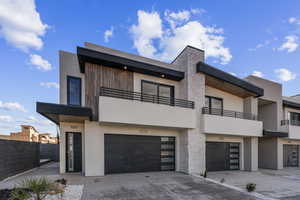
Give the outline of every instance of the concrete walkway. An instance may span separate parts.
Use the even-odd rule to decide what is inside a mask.
[[[239,187],[245,189],[247,183],[253,183],[257,184],[256,191],[257,192],[271,198],[280,199],[288,199],[292,200],[295,199],[300,200],[300,168],[287,168],[282,170],[268,170],[262,169],[256,172],[236,171],[209,172],[207,177],[217,181],[219,181],[222,179],[225,180],[225,183],[231,185]]]
[[[0,183],[0,188],[12,188],[17,183],[27,177],[34,177],[47,176],[50,180],[55,180],[59,178],[65,178],[68,180],[68,184],[84,185],[84,189],[82,199],[85,200],[133,200],[198,200],[254,200],[254,197],[248,195],[205,180],[203,179],[175,172],[160,172],[144,173],[109,175],[101,177],[84,177],[79,174],[72,174],[60,175],[58,172],[58,163],[50,163],[35,170]]]

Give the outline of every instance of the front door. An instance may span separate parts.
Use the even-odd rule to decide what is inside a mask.
[[[81,172],[82,168],[82,144],[81,133],[69,132],[67,133],[66,134],[66,171],[69,172]]]
[[[299,146],[297,145],[293,145],[285,144],[287,145],[283,145],[283,158],[284,164],[283,162],[284,167],[298,167],[299,165]]]
[[[239,170],[239,162],[240,156],[239,147],[240,149],[239,143],[216,142],[206,142],[206,167],[207,171],[213,171],[234,170]]]

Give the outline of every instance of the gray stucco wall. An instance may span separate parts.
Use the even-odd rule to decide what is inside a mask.
[[[264,123],[264,128],[267,129],[273,130],[275,131],[280,130],[280,123],[282,119],[283,112],[282,105],[282,84],[278,83],[265,79],[254,76],[249,76],[244,79],[258,86],[264,89],[264,95],[261,97],[259,97],[259,101],[260,100],[271,103],[270,105],[263,105],[259,106],[258,113],[259,116]]]
[[[14,175],[25,171],[39,166],[39,143],[30,142],[26,142],[7,140],[1,140],[0,138],[0,180],[1,180]]]
[[[259,138],[258,147],[258,152],[259,168],[272,169],[278,169],[278,147],[277,149],[278,143],[278,139],[274,137],[275,138],[266,138],[262,137],[264,138]]]

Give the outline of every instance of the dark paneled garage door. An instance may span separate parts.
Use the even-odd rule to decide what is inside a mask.
[[[299,146],[297,145],[283,145],[283,162],[284,167],[298,167],[299,165]]]
[[[148,136],[126,135],[109,134],[105,134],[105,174],[118,173],[145,172],[154,171],[171,170],[175,170],[175,137],[166,137]]]
[[[212,171],[233,170],[238,170],[239,168],[239,157],[240,159],[239,150],[239,143],[235,143],[215,142],[206,142],[206,165],[207,171]]]

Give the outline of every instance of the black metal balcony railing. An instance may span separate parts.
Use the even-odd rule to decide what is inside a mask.
[[[100,96],[104,96],[118,98],[124,99],[141,101],[167,105],[194,109],[194,102],[192,101],[185,100],[172,98],[147,94],[136,92],[129,91],[111,88],[101,87],[100,90]]]
[[[296,120],[281,120],[281,126],[289,125],[296,126],[300,126],[300,121]]]
[[[216,115],[221,116],[237,118],[244,119],[253,120],[257,120],[257,116],[251,113],[238,112],[236,111],[226,110],[213,108],[203,107],[202,110],[202,114]]]

